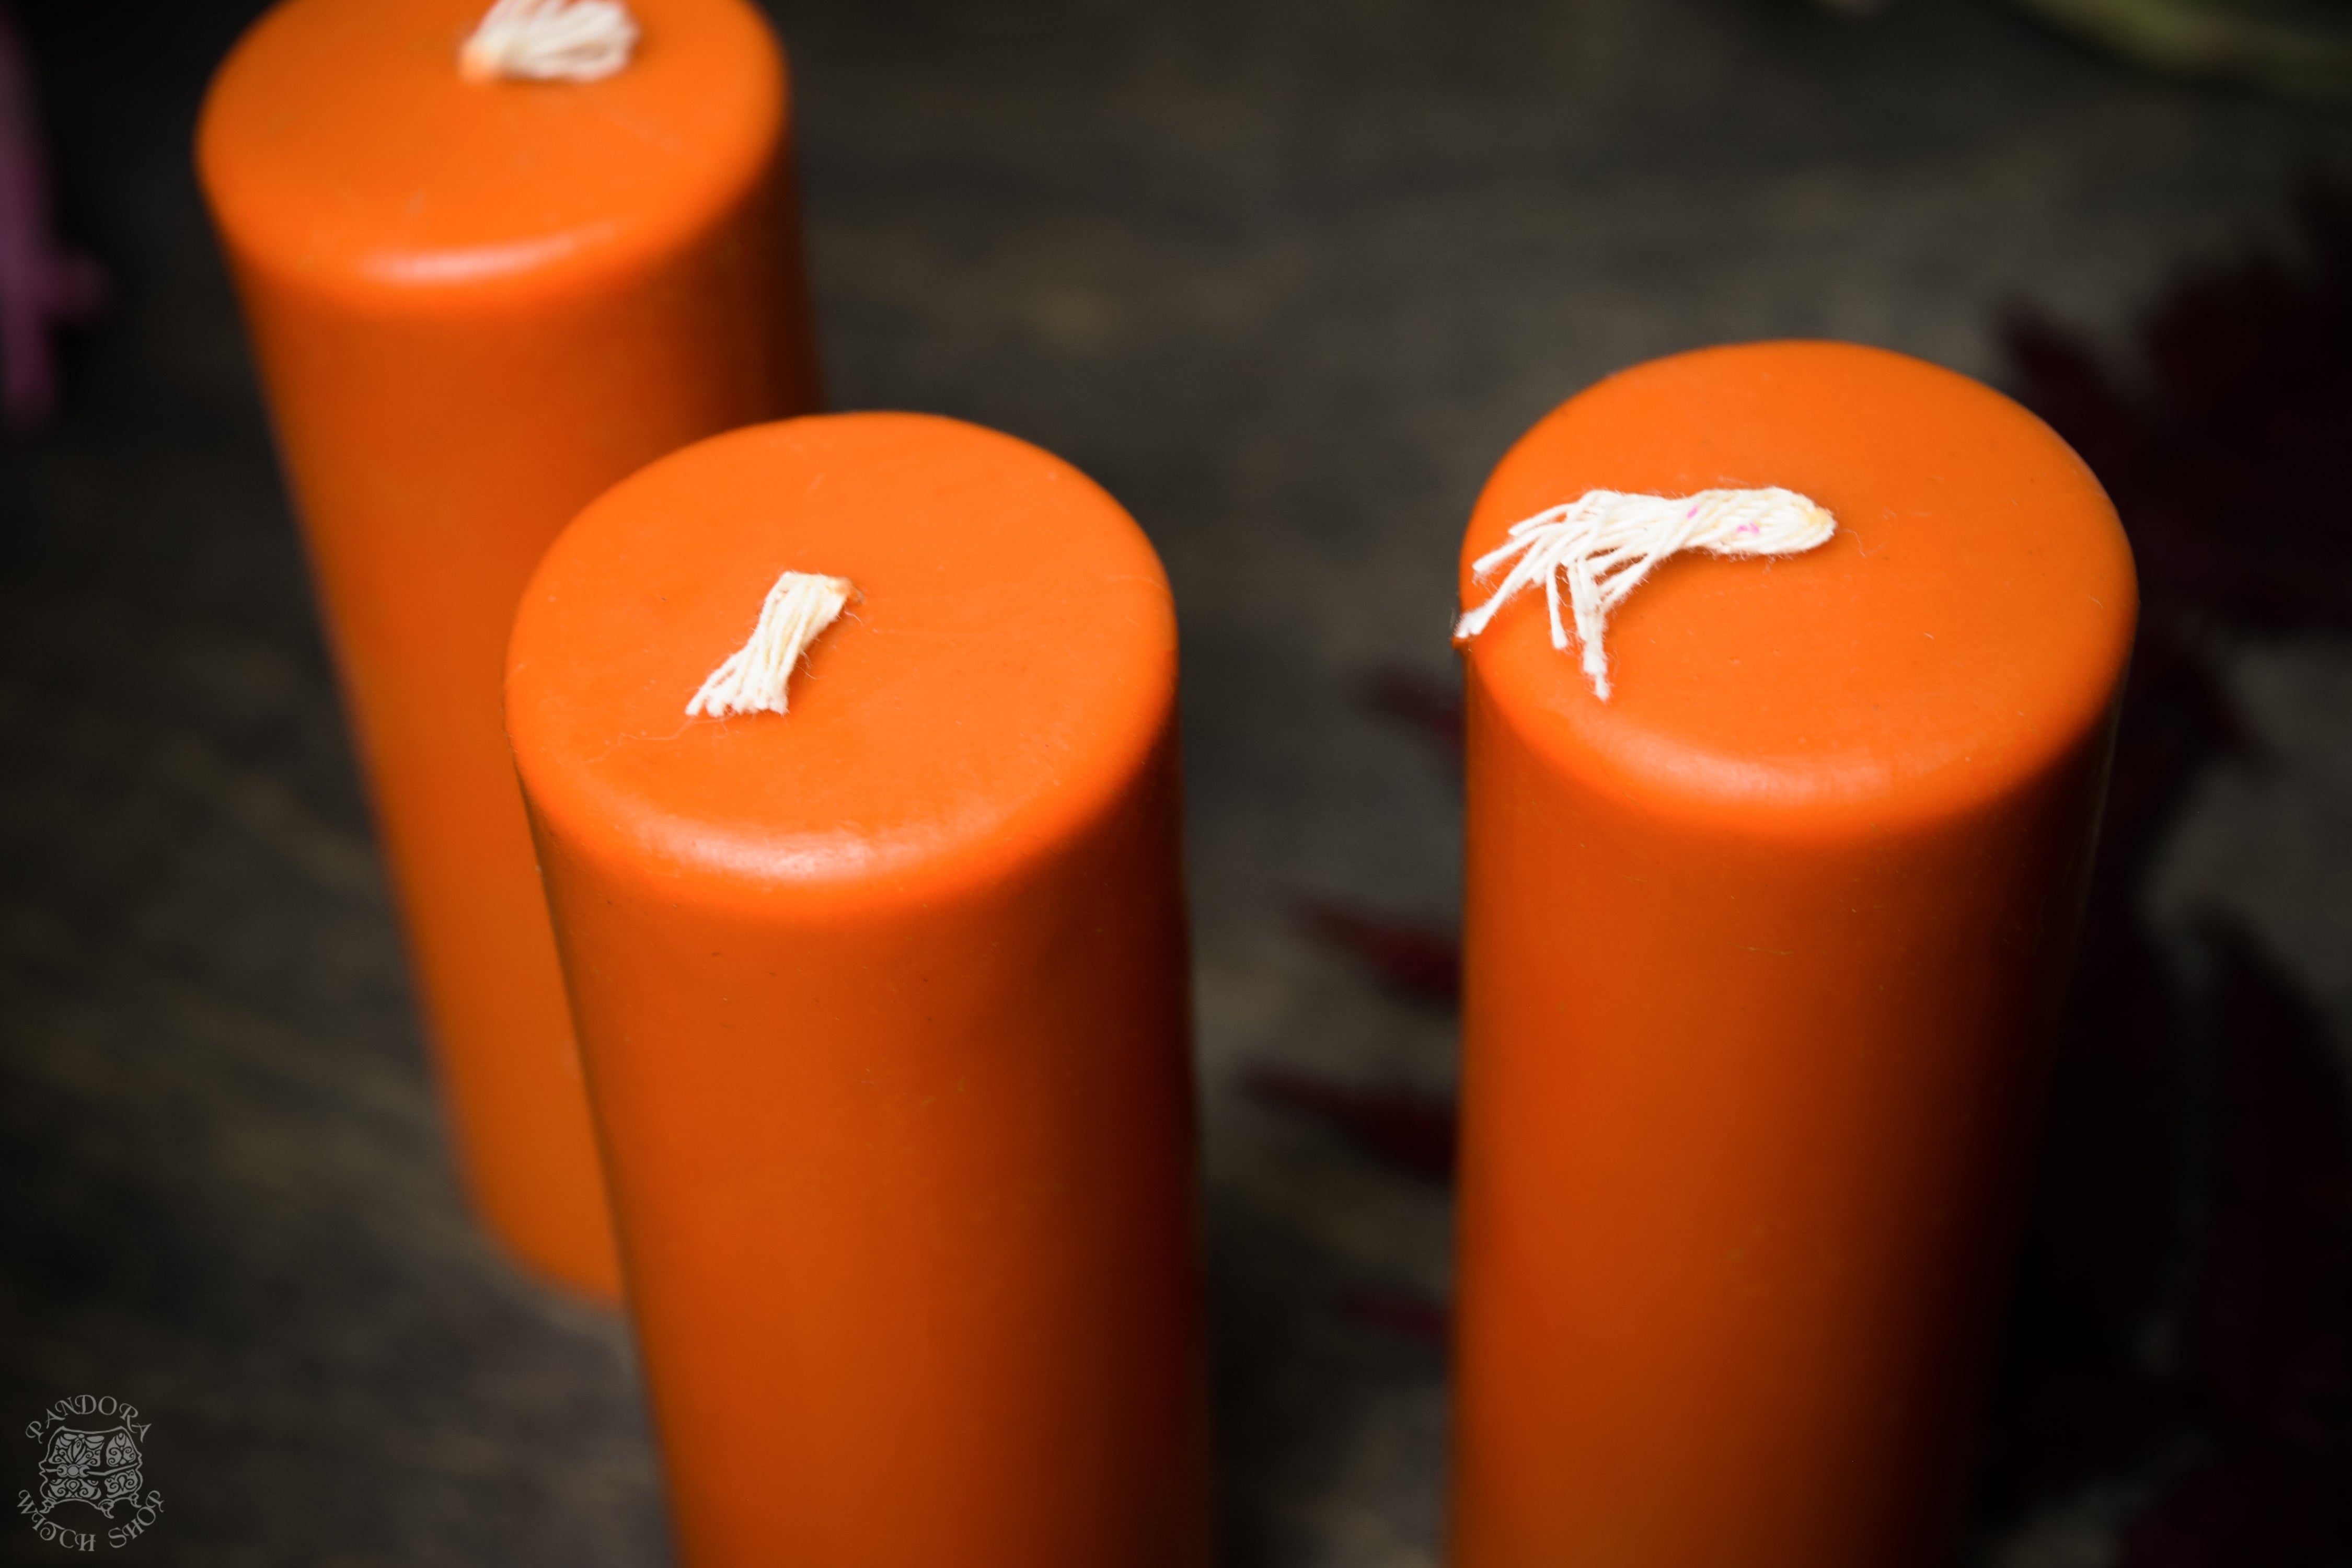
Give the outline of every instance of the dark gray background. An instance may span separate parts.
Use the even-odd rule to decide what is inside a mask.
[[[1447,1285],[1445,1194],[1239,1086],[1254,1066],[1442,1089],[1452,1078],[1451,1019],[1385,995],[1297,924],[1297,900],[1327,896],[1444,924],[1457,899],[1459,788],[1443,751],[1362,702],[1366,671],[1398,665],[1445,679],[1452,550],[1480,478],[1519,431],[1564,395],[1626,363],[1711,341],[1810,333],[1871,341],[2001,380],[2000,312],[2027,302],[2109,344],[2179,268],[2280,238],[2293,176],[2352,147],[2344,119],[2135,75],[1989,0],[1898,0],[1876,20],[1846,21],[1793,0],[1223,0],[1194,4],[777,3],[794,67],[814,280],[835,405],[934,409],[1006,428],[1074,459],[1129,504],[1167,555],[1184,618],[1188,779],[1229,1562],[1406,1568],[1433,1563],[1443,1440],[1442,1363],[1432,1343],[1343,1306],[1362,1292],[1437,1300]],[[74,347],[64,418],[0,454],[0,1434],[82,1389],[136,1400],[154,1421],[148,1473],[168,1512],[141,1555],[192,1564],[658,1564],[668,1550],[628,1348],[617,1322],[520,1279],[473,1232],[454,1192],[375,858],[241,335],[188,171],[188,135],[204,78],[256,7],[246,0],[46,0],[19,7],[46,73],[69,232],[101,255],[117,286],[110,315]],[[2352,647],[2308,637],[2242,647],[2231,678],[2267,748],[2206,778],[2165,862],[2156,917],[2231,912],[2340,1021],[2352,1010]],[[2108,1558],[2095,1497],[1979,1540],[2000,1568],[2095,1568]],[[33,1445],[0,1435],[0,1498],[32,1481]],[[0,1521],[0,1555],[55,1556]]]

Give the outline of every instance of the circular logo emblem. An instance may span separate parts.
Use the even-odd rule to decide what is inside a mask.
[[[150,1426],[140,1422],[138,1408],[110,1397],[82,1394],[61,1399],[25,1428],[25,1436],[39,1447],[39,1490],[20,1490],[17,1506],[39,1538],[75,1552],[123,1547],[153,1527],[163,1508],[160,1492],[144,1490],[142,1444]]]

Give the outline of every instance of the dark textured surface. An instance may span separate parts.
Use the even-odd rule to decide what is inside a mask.
[[[1453,918],[1459,800],[1428,682],[1443,692],[1452,547],[1480,477],[1518,431],[1558,399],[1619,364],[1714,339],[1849,335],[2000,378],[2004,312],[2021,302],[2110,342],[2179,268],[2282,233],[2293,176],[2312,160],[2352,156],[2346,121],[2135,77],[1981,0],[1900,0],[1878,21],[1843,23],[1790,0],[1296,0],[1157,6],[779,4],[799,79],[805,194],[835,401],[944,411],[1001,426],[1067,455],[1129,502],[1168,555],[1184,616],[1187,739],[1229,1562],[1400,1568],[1433,1562],[1443,1434],[1444,1161],[1411,1093],[1442,1094],[1453,1073],[1440,951],[1384,966],[1381,915],[1412,937]],[[115,275],[112,312],[71,352],[68,408],[56,429],[0,457],[0,1432],[81,1389],[137,1400],[166,1518],[133,1552],[184,1564],[658,1564],[667,1553],[629,1355],[616,1324],[519,1279],[472,1233],[451,1187],[382,887],[237,328],[186,167],[196,94],[251,5],[47,0],[18,7],[48,79],[68,224]],[[2150,884],[2158,962],[2221,952],[2224,996],[2299,986],[2340,1026],[2352,997],[2352,650],[2309,627],[2230,644],[2212,665],[2252,742],[2189,776]],[[2033,1492],[1979,1543],[2004,1568],[2094,1568],[2174,1457]],[[2179,1489],[2177,1545],[2285,1473],[2250,1448],[2256,1486],[2211,1463]],[[2261,1057],[2219,1091],[2229,1107],[2327,1092],[2307,1058]],[[2164,937],[2218,915],[2259,944],[2191,948]],[[2216,1375],[2217,1423],[2257,1398],[2260,1369]],[[2200,1296],[2183,1335],[2221,1333],[2242,1302]],[[33,1443],[5,1439],[0,1497],[32,1482]],[[2263,1176],[2229,1168],[2214,1202],[2261,1205]],[[0,1522],[0,1561],[56,1555]],[[2341,1157],[2324,1129],[2305,1139],[2315,1171]],[[2298,1279],[2273,1258],[2246,1279]]]

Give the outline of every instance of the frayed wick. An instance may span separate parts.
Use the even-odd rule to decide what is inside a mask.
[[[687,706],[687,716],[720,718],[763,712],[786,713],[789,680],[810,645],[835,620],[858,592],[846,578],[786,571],[768,593],[751,638],[715,669]]]
[[[1486,602],[1460,616],[1453,637],[1465,643],[1483,632],[1501,607],[1523,590],[1540,584],[1547,601],[1552,647],[1566,652],[1570,638],[1562,613],[1563,582],[1583,666],[1599,700],[1609,701],[1612,691],[1603,638],[1608,617],[1661,562],[1685,550],[1701,550],[1725,556],[1774,556],[1801,553],[1826,542],[1837,531],[1833,515],[1808,498],[1783,488],[1713,489],[1676,498],[1596,489],[1512,525],[1506,543],[1473,563],[1474,580],[1483,583],[1507,561],[1511,568]]]
[[[469,82],[516,80],[591,82],[614,76],[628,64],[641,32],[621,0],[498,0],[459,48],[459,74]]]

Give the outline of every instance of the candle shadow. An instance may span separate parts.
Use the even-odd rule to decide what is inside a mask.
[[[2343,432],[2352,427],[2352,184],[2314,179],[2303,198],[2305,252],[2298,261],[2260,253],[2188,277],[2149,315],[2142,337],[2146,373],[2136,384],[2051,321],[2021,313],[2007,333],[2021,396],[2075,447],[2110,491],[2132,540],[2143,584],[2143,621],[2123,711],[2103,846],[2053,1087],[2039,1184],[1998,1373],[1979,1514],[1987,1538],[2088,1494],[2113,1497],[2118,1568],[2338,1563],[2352,1549],[2352,1101],[2317,1010],[2242,931],[2216,921],[2168,943],[2146,923],[2149,881],[2192,793],[2211,768],[2253,746],[2221,683],[2224,662],[2248,635],[2352,634],[2352,541],[2336,500]]]

